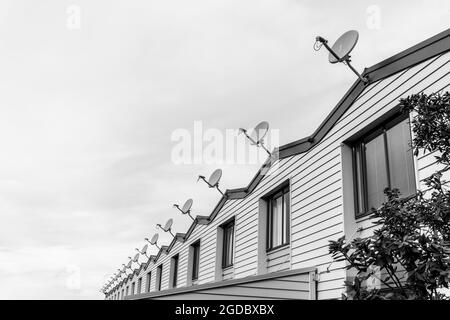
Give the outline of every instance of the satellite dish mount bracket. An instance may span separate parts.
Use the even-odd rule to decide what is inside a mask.
[[[210,188],[216,188],[222,195],[223,197],[224,195],[224,194],[220,189],[218,186],[218,182],[216,185],[212,185],[206,180],[204,176],[200,175],[199,177],[198,175],[198,180],[196,181],[203,180],[209,187]]]
[[[156,226],[165,232],[169,232],[173,237],[176,236],[172,233],[171,228],[170,228],[166,230],[159,224],[156,225]]]
[[[191,216],[190,211],[191,210],[189,210],[185,212],[184,211],[180,209],[179,205],[175,204],[173,206],[179,210],[182,214],[188,214],[188,215],[192,220],[196,220]]]
[[[322,44],[334,57],[338,62],[341,62],[348,66],[358,77],[362,82],[367,83],[368,83],[368,79],[367,78],[362,76],[351,64],[350,55],[347,55],[341,58],[334,51],[328,44],[328,41],[322,37],[317,35],[316,39],[316,43],[320,43],[321,45],[317,47],[319,51]]]
[[[268,154],[270,156],[271,154],[269,150],[265,147],[262,140],[260,141],[256,141],[251,137],[250,136],[245,129],[241,128],[238,130],[243,133],[249,140],[253,145],[259,146],[263,148]]]

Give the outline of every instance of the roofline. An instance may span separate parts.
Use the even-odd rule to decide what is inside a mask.
[[[157,261],[162,253],[167,253],[167,250],[168,246],[164,245],[162,245],[157,255],[156,254],[155,262]]]
[[[424,61],[449,50],[449,44],[450,28],[449,28],[436,35],[421,42],[393,56],[382,61],[367,69],[366,73],[373,82],[388,77],[405,69],[413,66]]]
[[[292,156],[306,152],[319,143],[331,129],[341,117],[351,106],[368,85],[388,77],[436,56],[450,51],[450,27],[442,32],[388,58],[364,70],[363,77],[367,77],[369,81],[365,83],[358,78],[312,135],[303,138],[284,145],[274,150],[271,156],[268,157],[262,166],[246,187],[231,189],[227,189],[209,216],[197,216],[194,220],[183,238],[183,242],[187,240],[194,230],[197,224],[202,224],[206,225],[212,222],[228,200],[243,199],[253,191],[265,175],[267,169],[271,167],[276,161]],[[154,263],[158,260],[163,247],[167,248],[166,253],[169,253],[174,245],[175,237],[169,246],[163,246],[156,256]],[[146,267],[147,268],[151,261],[151,256]]]
[[[176,233],[172,240],[167,249],[168,253],[170,251],[177,241],[184,242],[185,236],[187,234],[183,233]]]

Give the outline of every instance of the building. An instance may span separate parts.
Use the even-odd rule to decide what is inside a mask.
[[[269,175],[264,175],[262,168],[246,187],[227,191],[209,216],[198,216],[185,234],[177,234],[169,246],[164,247],[131,275],[106,293],[106,299],[285,299],[339,299],[344,291],[344,281],[352,275],[345,268],[345,262],[334,262],[328,251],[328,242],[344,235],[348,238],[370,236],[372,226],[366,214],[367,208],[381,204],[383,188],[389,183],[401,190],[404,196],[423,187],[422,180],[434,170],[432,155],[414,157],[408,145],[411,135],[408,118],[400,116],[398,103],[399,99],[415,93],[430,93],[448,89],[450,82],[450,29],[447,30],[365,70],[363,75],[369,79],[368,83],[357,80],[315,132],[310,136],[280,147],[276,170],[269,161]]]

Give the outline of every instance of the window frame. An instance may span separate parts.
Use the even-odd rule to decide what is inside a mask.
[[[223,235],[222,242],[222,269],[226,269],[232,267],[234,264],[234,258],[235,228],[235,219],[233,218],[221,226]],[[228,238],[227,236],[230,229],[232,229],[231,234],[232,232],[232,239],[231,244],[227,242]],[[230,261],[227,261],[228,255],[228,250],[231,250],[231,254]]]
[[[151,285],[152,271],[149,271],[146,275],[146,280],[149,280],[146,283],[146,292],[151,292]]]
[[[160,264],[157,268],[157,270],[155,288],[156,291],[161,291],[162,285],[162,278],[163,268],[163,264]]]
[[[179,263],[179,254],[175,254],[171,259],[171,263],[173,264],[172,273],[172,284],[171,282],[172,288],[176,288],[178,283],[178,279]]]
[[[194,282],[198,280],[199,276],[200,256],[200,240],[198,240],[191,245],[192,249],[192,269],[191,278],[192,282]],[[198,249],[198,254],[196,254],[196,252]]]
[[[368,208],[368,198],[367,194],[368,190],[367,183],[367,164],[365,152],[362,152],[364,145],[370,142],[383,134],[383,141],[386,171],[388,187],[391,187],[391,179],[388,148],[387,131],[405,120],[409,119],[409,113],[402,113],[400,114],[396,114],[361,136],[356,139],[350,144],[352,152],[352,168],[354,189],[353,187],[354,197],[355,218],[358,219],[371,214],[372,208]],[[362,194],[361,199],[362,197],[363,202],[361,207],[363,208],[362,212],[359,210],[360,206],[360,191]],[[357,160],[357,149],[360,150],[361,159]],[[413,168],[415,173],[414,162],[414,156],[411,148],[411,156],[413,160]],[[360,175],[361,179],[361,187],[359,187],[358,179]],[[411,131],[409,129],[410,141],[412,141],[412,136]],[[359,173],[357,164],[359,160],[361,162],[359,168]],[[413,195],[407,196],[403,198],[408,198],[416,194],[416,190]]]
[[[266,252],[270,252],[289,245],[291,240],[290,229],[291,225],[290,221],[291,217],[291,211],[290,186],[289,181],[287,181],[274,190],[270,195],[266,196],[267,206],[267,219],[266,242]],[[274,200],[279,198],[280,196],[283,197],[283,209],[281,213],[282,217],[282,222],[281,226],[282,238],[283,240],[283,231],[286,231],[286,240],[279,245],[273,246],[273,213],[272,204]],[[285,207],[285,197],[287,197],[287,203],[286,209]],[[285,217],[285,210],[287,210],[286,221],[284,221]]]
[[[138,278],[137,290],[137,294],[141,294],[142,290],[142,280],[143,280],[141,276],[140,278]]]

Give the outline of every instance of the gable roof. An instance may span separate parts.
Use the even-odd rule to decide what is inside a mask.
[[[152,261],[155,263],[163,252],[169,253],[177,241],[183,242],[187,240],[198,224],[207,225],[213,221],[228,200],[243,199],[255,189],[264,177],[266,172],[275,162],[285,158],[306,152],[319,143],[343,115],[352,105],[365,89],[369,85],[439,55],[450,51],[450,28],[442,32],[370,67],[365,69],[361,76],[368,78],[368,82],[365,83],[358,78],[315,131],[311,135],[279,147],[267,159],[247,186],[245,187],[233,189],[227,189],[209,216],[197,216],[184,236],[177,233],[169,246],[162,246],[154,260],[151,255],[146,264],[146,269]]]

